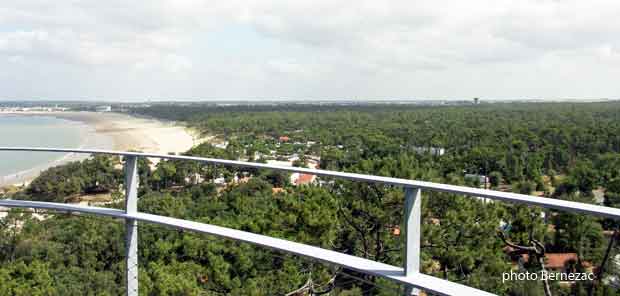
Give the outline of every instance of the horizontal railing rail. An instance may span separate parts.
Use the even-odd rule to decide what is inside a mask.
[[[122,210],[56,203],[13,200],[0,200],[0,206],[15,208],[29,208],[49,210],[64,212],[92,214],[124,219],[130,219],[162,225],[216,236],[237,241],[244,242],[308,258],[343,267],[363,273],[387,278],[399,283],[412,286],[443,295],[493,295],[470,287],[440,279],[435,277],[419,273],[412,276],[404,276],[403,268],[316,247],[290,241],[252,233],[213,225],[157,215],[142,213],[128,214]]]
[[[419,289],[442,295],[492,295],[492,294],[456,283],[419,273],[420,255],[421,191],[425,190],[443,192],[537,206],[555,209],[588,214],[620,220],[620,209],[568,201],[497,191],[444,184],[388,177],[305,168],[281,166],[259,163],[189,156],[103,150],[14,147],[0,147],[0,151],[19,151],[117,155],[125,157],[126,209],[122,210],[54,203],[10,200],[0,200],[0,206],[10,207],[31,208],[85,213],[125,219],[127,227],[127,295],[137,295],[137,282],[138,270],[130,266],[137,266],[137,221],[153,223],[212,235],[253,244],[305,257],[340,266],[363,273],[386,278],[405,285],[406,295],[417,294]],[[316,247],[271,237],[223,227],[179,219],[138,212],[135,207],[137,200],[137,157],[192,161],[210,164],[228,166],[275,170],[308,174],[363,182],[376,183],[403,187],[405,191],[404,227],[405,249],[403,268]]]
[[[339,178],[348,180],[399,186],[441,192],[480,197],[496,200],[533,205],[574,212],[578,212],[615,219],[620,219],[620,209],[568,201],[521,194],[483,189],[430,182],[388,177],[362,174],[296,167],[291,167],[249,162],[189,156],[134,152],[126,152],[106,150],[86,149],[29,148],[22,147],[0,147],[0,151],[19,151],[73,153],[84,154],[104,154],[122,156],[130,156],[165,159],[194,161],[227,166],[267,169],[296,173],[313,174],[318,176]]]

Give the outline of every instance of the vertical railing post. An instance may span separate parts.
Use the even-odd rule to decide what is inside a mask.
[[[421,189],[407,187],[405,190],[405,202],[404,223],[405,241],[404,264],[404,270],[406,277],[420,272],[420,244],[421,222]],[[405,295],[419,295],[419,290],[411,286],[405,286]]]
[[[134,219],[126,219],[126,275],[127,287],[126,296],[138,296],[138,232],[137,221]],[[137,200],[139,181],[137,165],[137,156],[125,156],[125,163],[124,167],[125,175],[125,210],[127,214],[135,214],[137,211]]]

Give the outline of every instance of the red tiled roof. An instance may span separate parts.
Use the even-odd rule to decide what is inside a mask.
[[[564,268],[569,261],[577,262],[578,258],[576,253],[549,253],[545,254],[545,267],[552,269],[560,269]],[[529,254],[522,254],[523,258],[526,263],[529,259]],[[584,267],[589,265],[591,263],[585,261],[581,263],[585,266]]]
[[[290,140],[291,139],[287,136],[281,136],[280,135],[279,140],[285,142]]]
[[[309,184],[313,182],[316,177],[315,175],[309,174],[300,174],[298,180],[297,178],[296,184],[299,185]]]
[[[569,261],[573,261],[577,262],[578,258],[576,253],[559,253],[555,254],[546,254],[546,265],[550,268],[563,268]]]

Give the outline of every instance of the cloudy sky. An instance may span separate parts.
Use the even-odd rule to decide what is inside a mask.
[[[20,0],[0,2],[0,99],[50,99],[165,100],[201,99],[363,99],[426,98],[449,99],[478,97],[492,99],[545,98],[620,98],[620,0],[494,0],[416,1],[314,0],[310,1],[166,0],[135,1],[117,0]]]

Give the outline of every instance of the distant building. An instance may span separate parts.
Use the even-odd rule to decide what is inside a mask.
[[[287,136],[280,136],[279,139],[280,142],[287,142],[291,139]]]
[[[574,272],[573,268],[574,268],[579,261],[576,253],[545,253],[545,267],[550,270],[556,272],[567,273]],[[583,261],[582,259],[581,263],[582,267],[587,270],[591,270],[592,264],[588,261]],[[529,256],[530,255],[526,254],[521,255],[524,262],[529,262]]]
[[[479,98],[474,98],[473,101],[475,105],[476,103],[476,105],[480,103]]]
[[[95,108],[96,112],[110,112],[112,111],[112,107],[110,106],[98,106]]]
[[[319,166],[320,162],[314,159],[310,159],[310,158],[306,160],[306,165],[309,167],[307,168],[317,169]]]
[[[471,180],[475,182],[476,181],[481,185],[485,185],[489,183],[489,179],[488,177],[484,175],[472,174],[465,174],[464,178],[466,179],[464,180]]]
[[[545,253],[545,267],[548,271],[556,273],[574,273],[579,263],[580,262],[583,269],[587,272],[592,272],[594,268],[591,262],[582,260],[580,261],[576,253]],[[507,246],[502,249],[511,259],[512,263],[521,267],[531,259],[527,251],[517,249]]]
[[[286,156],[289,162],[291,162],[291,163],[295,161],[300,160],[299,154],[295,153],[289,156]]]
[[[445,154],[445,149],[441,147],[428,147],[416,146],[412,149],[416,152],[421,154],[425,153],[429,153],[434,156],[441,156]]]
[[[245,176],[245,177],[234,176],[232,183],[239,184],[244,184],[249,182],[250,178],[250,177]]]
[[[313,184],[316,180],[316,175],[299,173],[293,173],[291,176],[291,183],[296,186]]]
[[[289,160],[284,161],[280,160],[276,160],[270,159],[271,160],[267,160],[267,164],[279,166],[292,166],[292,161],[287,161]]]
[[[274,194],[284,193],[286,192],[285,189],[278,187],[273,187],[272,190],[272,194],[273,194],[276,195]]]
[[[198,173],[194,173],[194,174],[187,177],[185,179],[186,182],[192,184],[199,184],[203,182],[204,180],[204,178]],[[121,167],[118,169],[122,169],[122,165]]]
[[[226,141],[222,142],[213,144],[214,147],[221,149],[226,149],[228,147],[229,143],[228,141]]]

